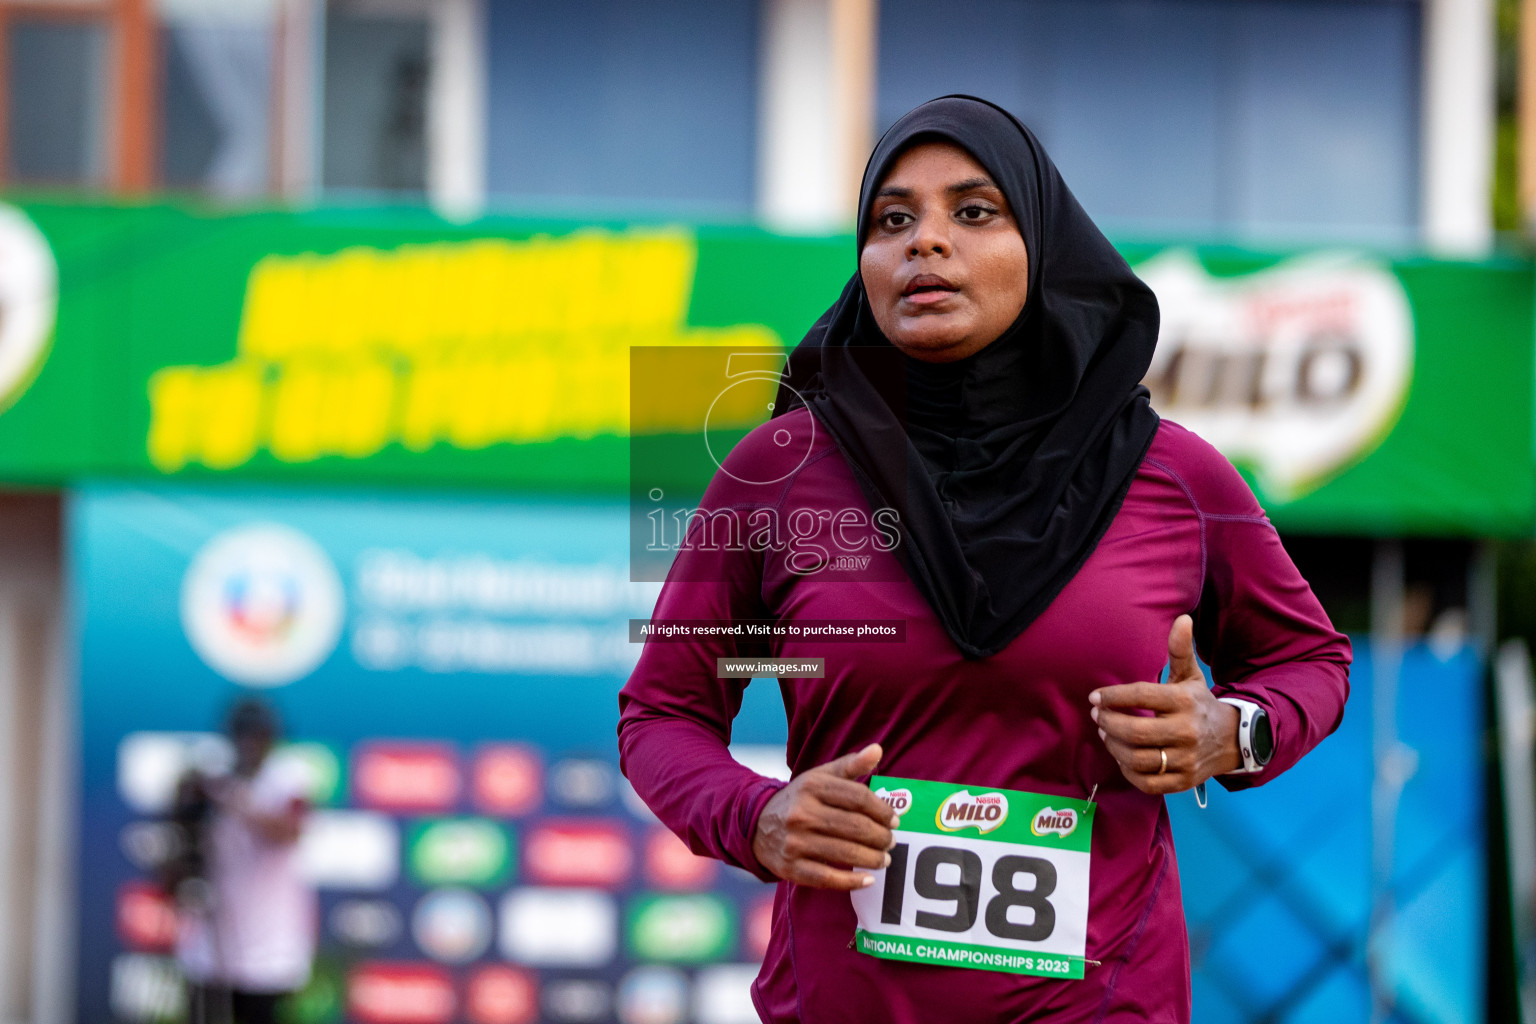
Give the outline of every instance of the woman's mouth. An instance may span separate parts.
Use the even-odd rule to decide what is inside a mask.
[[[924,274],[916,277],[906,285],[902,292],[903,299],[916,305],[934,305],[958,293],[959,289],[946,279],[934,274]]]

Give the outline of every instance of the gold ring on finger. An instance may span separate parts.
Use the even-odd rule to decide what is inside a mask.
[[[1159,775],[1163,774],[1166,772],[1168,765],[1168,760],[1166,750],[1166,748],[1159,748],[1160,758],[1160,767],[1157,773]]]

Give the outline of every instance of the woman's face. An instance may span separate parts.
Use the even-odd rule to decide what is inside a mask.
[[[1017,318],[1026,300],[1028,260],[1024,242],[1004,195],[982,166],[957,145],[936,142],[915,146],[899,157],[877,189],[859,264],[863,283],[878,325],[893,345],[908,355],[931,362],[949,362],[969,356],[998,338]]]

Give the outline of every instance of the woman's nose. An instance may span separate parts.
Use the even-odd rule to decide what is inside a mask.
[[[908,247],[908,259],[924,255],[949,256],[951,249],[946,219],[930,216],[925,216],[919,220]]]

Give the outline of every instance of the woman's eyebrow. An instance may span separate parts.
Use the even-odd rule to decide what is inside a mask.
[[[974,177],[949,185],[946,190],[951,196],[983,188],[997,188],[994,182],[986,177]]]
[[[910,198],[914,195],[913,189],[897,186],[887,186],[880,189],[876,194],[876,198],[892,197],[905,199]]]

